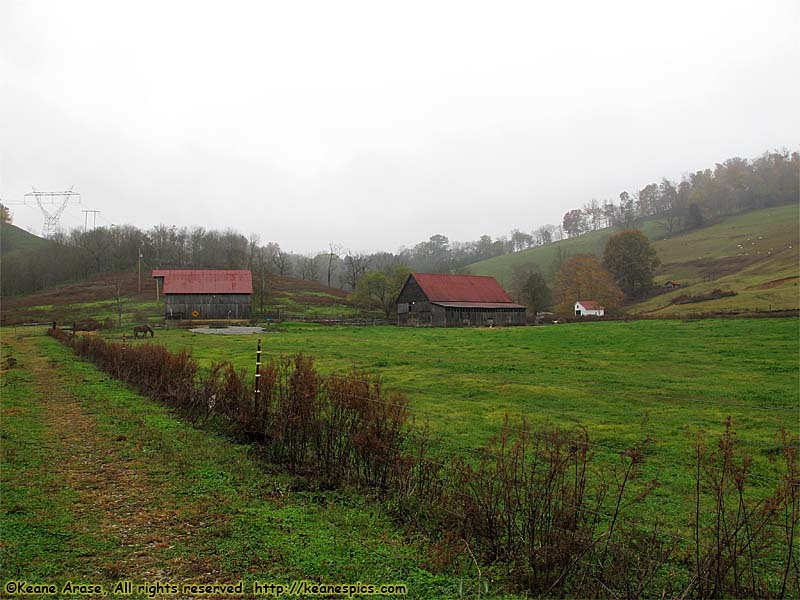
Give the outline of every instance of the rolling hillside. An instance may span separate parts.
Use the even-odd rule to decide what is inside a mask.
[[[0,222],[0,255],[3,259],[7,259],[13,256],[13,253],[25,252],[38,249],[53,243],[48,240],[34,235],[12,224]]]
[[[500,256],[469,265],[467,269],[471,274],[494,276],[504,287],[509,288],[514,268],[536,262],[546,276],[550,277],[553,266],[559,259],[559,253],[566,257],[578,254],[592,254],[601,255],[607,239],[612,235],[622,230],[620,226],[595,231],[576,237],[556,242],[543,246]],[[651,240],[656,239],[664,235],[664,228],[660,219],[650,219],[634,225],[643,231]]]
[[[121,285],[123,323],[138,322],[156,322],[163,317],[163,298],[156,302],[154,281],[143,273],[142,280],[142,292],[138,293],[137,277],[135,271],[104,274],[73,283],[58,286],[28,294],[4,298],[0,307],[0,322],[6,325],[29,322],[48,322],[54,320],[66,322],[94,319],[100,321],[110,318],[116,323],[118,316],[116,296],[117,285]],[[358,309],[347,297],[347,292],[315,282],[289,277],[274,276],[270,283],[271,292],[266,306],[266,311],[277,311],[323,317],[353,315]]]
[[[797,204],[751,212],[728,218],[719,224],[655,243],[662,264],[655,280],[660,283],[669,279],[683,284],[680,289],[663,294],[631,307],[629,312],[657,314],[683,314],[687,312],[718,311],[749,309],[761,310],[798,308],[800,304],[800,210]],[[715,289],[736,291],[736,296],[684,305],[674,305],[670,302],[677,296],[687,294],[695,296],[710,292]]]
[[[656,274],[656,284],[671,280],[681,283],[681,289],[662,294],[628,308],[629,312],[662,315],[710,311],[751,309],[762,310],[799,308],[800,252],[800,211],[797,204],[760,210],[729,217],[705,228],[663,239],[663,228],[656,218],[638,225],[653,242],[662,263]],[[545,246],[495,258],[472,265],[468,269],[475,274],[496,276],[505,287],[509,285],[514,267],[535,262],[548,276],[561,251],[563,257],[583,253],[591,253],[601,256],[605,242],[619,228],[609,228]],[[696,296],[716,289],[736,291],[736,296],[688,304],[674,305],[670,302],[682,293]]]

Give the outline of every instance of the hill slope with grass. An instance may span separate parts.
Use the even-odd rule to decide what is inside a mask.
[[[120,293],[123,324],[161,321],[164,309],[163,296],[157,302],[154,280],[148,275],[142,274],[142,291],[138,293],[138,281],[136,272],[119,272],[99,275],[76,282],[53,287],[28,294],[4,298],[0,307],[0,323],[9,324],[57,321],[63,323],[93,319],[101,322],[109,318],[117,324],[119,317],[119,307],[117,301],[117,288]],[[287,277],[276,276],[271,278],[268,284],[270,291],[265,303],[265,311],[299,314],[318,317],[352,315],[358,310],[344,291],[317,282]],[[253,308],[258,311],[257,301],[254,297]]]
[[[590,254],[601,255],[606,242],[610,236],[623,230],[623,227],[616,226],[603,229],[538,247],[492,258],[469,265],[467,269],[471,274],[493,276],[508,290],[515,268],[533,263],[537,265],[549,279],[555,266],[561,259],[579,254]],[[651,240],[658,239],[664,235],[664,225],[662,219],[650,219],[635,224],[634,227],[640,229]]]
[[[124,322],[135,320],[144,321],[154,318],[161,314],[162,308],[155,298],[155,288],[152,279],[142,277],[142,292],[138,293],[137,276],[135,272],[120,272],[103,274],[72,283],[59,285],[27,294],[3,298],[0,308],[0,320],[4,324],[12,324],[30,322],[49,322],[55,320],[61,323],[91,319],[102,321],[108,318],[116,321],[118,317],[117,290],[119,291]]]
[[[629,312],[661,315],[749,309],[761,310],[798,308],[800,272],[799,234],[800,212],[797,205],[787,205],[730,216],[706,227],[664,238],[663,221],[654,218],[635,225],[652,240],[662,263],[657,272],[655,280],[658,286],[669,280],[680,282],[680,289],[661,294],[628,308]],[[583,253],[601,256],[607,239],[621,228],[615,227],[605,229],[540,247],[495,258],[470,265],[469,270],[473,274],[494,276],[507,288],[510,284],[514,268],[535,262],[550,279],[557,260]],[[687,304],[671,304],[679,295],[700,296],[717,289],[736,292],[735,296]]]
[[[0,255],[4,258],[15,252],[22,252],[39,249],[52,244],[49,240],[39,237],[9,223],[0,222]]]
[[[348,292],[318,282],[283,276],[273,276],[270,280],[270,292],[266,308],[267,312],[277,312],[303,315],[316,318],[339,317],[351,316],[359,312],[360,308],[350,300]]]
[[[727,218],[718,224],[668,239],[658,241],[654,244],[662,263],[656,275],[656,282],[677,281],[681,287],[630,307],[629,312],[660,315],[718,311],[791,309],[800,307],[800,209],[797,204],[749,212]],[[733,292],[737,295],[687,304],[672,304],[681,296],[702,297],[717,289]]]

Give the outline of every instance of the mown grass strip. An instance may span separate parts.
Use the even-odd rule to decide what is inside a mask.
[[[3,373],[0,384],[2,403],[2,417],[0,421],[0,451],[2,455],[2,469],[0,477],[0,570],[5,578],[27,577],[34,580],[50,578],[64,572],[79,573],[87,555],[105,552],[109,547],[89,521],[81,523],[71,509],[77,498],[75,491],[65,487],[60,473],[53,467],[59,448],[57,441],[51,439],[43,418],[42,398],[36,398],[34,375],[25,368],[25,357],[15,367]]]
[[[129,488],[149,497],[147,503],[129,505],[144,512],[145,520],[122,516],[125,507],[117,507],[121,521],[139,530],[116,534],[107,527],[115,522],[99,497],[96,502],[99,537],[92,544],[75,535],[86,524],[69,516],[74,512],[75,492],[67,489],[49,495],[48,523],[61,522],[51,516],[64,515],[60,530],[87,566],[82,569],[70,560],[64,542],[54,545],[45,538],[25,551],[13,543],[4,548],[15,568],[2,570],[17,577],[38,577],[61,581],[92,571],[103,581],[160,577],[196,581],[237,581],[306,579],[331,582],[404,582],[414,591],[409,597],[434,598],[455,596],[459,580],[453,575],[434,575],[421,565],[419,546],[409,544],[381,511],[350,492],[297,492],[298,480],[279,472],[266,472],[263,465],[252,456],[249,449],[206,431],[199,431],[175,418],[166,408],[136,394],[83,361],[76,360],[68,349],[48,339],[37,339],[14,345],[22,357],[42,352],[52,362],[55,381],[67,395],[74,396],[95,427],[97,450],[112,453],[114,465],[124,464]],[[54,480],[62,450],[42,425],[42,408],[27,371],[21,369],[17,379],[27,380],[27,388],[4,375],[4,386],[17,387],[16,402],[32,406],[25,421],[4,419],[10,442],[25,437],[26,442],[43,448],[35,461],[37,486]],[[3,510],[4,533],[14,522],[14,511]],[[3,474],[22,465],[12,455]],[[27,512],[30,500],[21,496],[19,505]],[[4,412],[14,407],[3,393]],[[36,567],[29,561],[38,552],[42,556]],[[127,571],[113,567],[127,564]]]

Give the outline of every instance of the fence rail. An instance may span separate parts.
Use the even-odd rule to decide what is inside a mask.
[[[395,321],[383,318],[347,315],[338,315],[330,316],[312,315],[295,313],[274,312],[276,313],[266,313],[263,318],[269,322],[296,322],[313,323],[329,325],[347,325],[362,326],[385,325],[395,325]]]
[[[14,334],[15,338],[20,339],[27,337],[46,335],[47,330],[53,327],[53,322],[37,322],[35,323],[25,323],[13,325]]]

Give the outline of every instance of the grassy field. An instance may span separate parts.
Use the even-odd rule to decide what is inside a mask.
[[[678,520],[685,518],[692,485],[689,433],[702,430],[719,435],[726,417],[732,416],[739,441],[752,453],[759,478],[755,483],[767,490],[774,472],[770,460],[779,448],[775,436],[781,425],[800,431],[800,385],[798,381],[798,321],[794,319],[729,319],[725,320],[608,322],[502,329],[418,329],[387,327],[346,328],[291,324],[262,336],[265,353],[273,357],[300,352],[314,356],[322,370],[360,369],[381,374],[389,388],[409,394],[418,422],[427,422],[444,437],[444,444],[453,453],[478,447],[499,430],[506,414],[515,419],[523,417],[533,426],[551,424],[566,427],[587,426],[602,460],[616,461],[617,452],[648,436],[654,440],[645,472],[663,482],[650,503],[651,514],[668,514]],[[253,368],[256,337],[199,335],[180,330],[158,331],[156,340],[174,349],[187,348],[205,365],[224,358],[249,371]]]
[[[426,564],[427,548],[406,538],[377,506],[348,491],[305,491],[303,480],[275,472],[258,460],[249,449],[183,423],[161,406],[130,391],[49,338],[15,339],[3,336],[1,444],[3,469],[0,479],[0,555],[2,579],[63,584],[67,580],[111,586],[118,580],[224,583],[267,581],[289,584],[293,579],[333,583],[406,583],[410,598],[458,597],[459,576],[433,573]],[[464,590],[476,585],[465,570]]]
[[[682,289],[659,295],[645,302],[631,306],[628,310],[635,313],[643,312],[661,315],[745,309],[788,309],[800,307],[800,207],[796,204],[754,211],[726,218],[708,227],[663,239],[664,231],[659,220],[649,220],[637,225],[652,240],[662,262],[655,279],[657,285],[671,279],[682,284]],[[468,269],[474,274],[496,276],[506,287],[510,284],[513,268],[535,262],[547,275],[560,251],[564,257],[587,252],[601,257],[606,240],[619,229],[609,228],[538,248],[502,256],[471,265]],[[670,305],[671,299],[680,294],[698,295],[717,288],[736,291],[736,296],[686,305]]]
[[[345,490],[322,492],[259,461],[252,449],[186,425],[161,406],[128,390],[47,337],[15,338],[3,332],[0,507],[0,557],[4,577],[61,583],[68,579],[110,584],[121,579],[207,582],[292,580],[398,582],[409,585],[414,598],[458,597],[459,578],[472,590],[477,581],[468,557],[442,572],[424,542],[398,530],[381,507]],[[323,371],[357,368],[382,375],[388,388],[407,392],[419,425],[426,421],[443,436],[441,452],[464,455],[498,432],[506,415],[526,418],[531,425],[586,426],[601,465],[617,463],[619,451],[648,436],[652,439],[641,481],[655,477],[662,483],[639,511],[646,524],[660,519],[688,536],[693,485],[690,435],[699,430],[720,435],[725,418],[732,417],[740,444],[754,456],[753,492],[766,496],[775,484],[778,427],[800,432],[800,363],[797,319],[723,319],[718,320],[602,322],[504,329],[420,329],[385,327],[331,327],[296,324],[278,326],[260,336],[268,357],[302,352],[314,356]],[[226,358],[249,372],[253,367],[257,337],[199,335],[183,330],[157,330],[156,340],[174,349],[188,348],[203,365]]]
[[[138,292],[138,281],[136,272],[121,272],[104,274],[73,283],[64,284],[29,294],[3,298],[0,307],[0,317],[4,324],[57,321],[61,323],[93,319],[101,322],[110,317],[116,325],[121,308],[123,325],[146,322],[155,323],[163,320],[164,308],[163,296],[157,301],[154,281],[146,274],[142,274],[142,291]],[[351,317],[358,315],[362,310],[349,299],[347,292],[315,282],[289,277],[273,276],[269,282],[270,294],[264,309],[273,314],[299,314],[314,318]],[[117,305],[116,294],[120,285],[121,307]],[[253,305],[254,310],[261,307]]]

